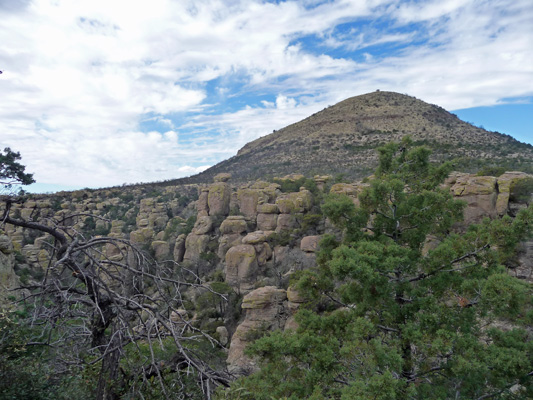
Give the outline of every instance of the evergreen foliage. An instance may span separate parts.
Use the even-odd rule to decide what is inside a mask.
[[[488,398],[523,399],[532,397],[533,345],[528,327],[532,323],[531,286],[508,275],[505,266],[519,242],[533,229],[533,206],[523,210],[513,219],[506,217],[469,227],[460,234],[452,233],[461,219],[464,204],[453,199],[449,191],[439,187],[451,169],[448,163],[435,167],[428,162],[430,151],[423,147],[412,148],[408,138],[399,144],[392,143],[378,149],[380,164],[370,185],[359,197],[360,204],[357,208],[347,197],[331,196],[323,206],[324,214],[345,232],[340,243],[331,235],[323,240],[316,270],[303,272],[294,286],[310,302],[297,315],[298,331],[275,332],[256,341],[247,351],[261,360],[261,371],[234,383],[235,398],[258,399],[284,398],[337,399],[484,399]]]
[[[2,153],[0,150],[0,186],[4,190],[10,190],[13,185],[28,185],[35,182],[33,175],[25,172],[25,166],[18,162],[21,158],[20,153],[12,151],[8,146]]]

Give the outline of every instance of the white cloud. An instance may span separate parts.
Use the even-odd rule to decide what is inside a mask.
[[[277,4],[257,1],[191,1],[89,0],[36,0],[5,8],[0,2],[0,64],[0,135],[2,143],[21,151],[30,171],[35,171],[39,182],[94,186],[174,178],[195,172],[233,154],[247,142],[302,118],[347,97],[379,89],[404,92],[451,109],[496,104],[504,97],[533,96],[533,89],[526,84],[533,79],[532,29],[533,11],[529,0],[456,0],[421,2],[403,2],[379,0],[290,1]],[[405,47],[392,54],[380,53],[375,49],[384,43]],[[139,123],[162,127],[169,132],[142,132]],[[353,29],[334,29],[344,23],[353,23]],[[385,29],[373,21],[386,20]]]

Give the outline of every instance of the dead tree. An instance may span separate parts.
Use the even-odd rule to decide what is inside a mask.
[[[205,347],[211,346],[213,352],[222,347],[218,341],[198,328],[187,318],[183,296],[185,290],[196,287],[212,291],[208,285],[204,286],[198,276],[173,262],[159,264],[128,240],[106,237],[89,237],[64,224],[64,220],[51,219],[37,222],[12,216],[12,205],[19,199],[6,196],[0,222],[49,234],[49,259],[42,281],[23,287],[20,303],[31,304],[30,324],[40,327],[41,336],[29,344],[54,347],[59,355],[59,364],[100,365],[96,394],[97,399],[116,399],[126,391],[140,399],[143,386],[149,381],[158,380],[161,394],[167,398],[191,398],[191,380],[196,384],[195,390],[208,399],[216,386],[229,385],[230,377],[223,369],[214,367],[211,358],[199,350],[199,342]],[[172,374],[173,389],[171,394],[166,384],[168,374]],[[162,362],[156,354],[163,352],[172,355]],[[224,294],[214,293],[226,301]]]

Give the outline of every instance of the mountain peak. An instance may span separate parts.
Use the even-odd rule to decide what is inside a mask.
[[[289,173],[299,173],[309,176],[326,173],[333,174],[343,173],[352,178],[361,178],[371,173],[377,164],[376,147],[391,141],[398,141],[409,134],[416,144],[424,144],[433,149],[433,160],[460,159],[458,169],[473,171],[487,164],[494,164],[511,161],[520,164],[532,164],[533,147],[519,142],[509,136],[479,128],[461,120],[441,107],[430,104],[411,96],[393,92],[378,91],[346,99],[298,122],[248,143],[234,157],[222,162],[191,179],[204,182],[220,172],[229,172],[239,181],[285,175]]]

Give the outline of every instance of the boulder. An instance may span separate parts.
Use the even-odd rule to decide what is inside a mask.
[[[185,244],[187,235],[183,234],[182,234],[177,237],[173,253],[174,260],[179,263],[183,261],[184,256],[185,252]]]
[[[463,175],[458,177],[451,188],[453,195],[457,198],[466,201],[467,205],[464,212],[464,224],[467,225],[480,222],[484,217],[494,218],[498,216],[496,205],[498,195],[496,186],[497,178],[488,176]]]
[[[220,230],[222,234],[239,234],[247,231],[247,225],[244,216],[229,216],[221,223]]]
[[[242,244],[242,236],[236,232],[231,234],[226,234],[220,237],[219,241],[219,245],[218,249],[217,254],[220,259],[224,259],[227,251],[232,247],[237,245]]]
[[[278,214],[276,213],[258,213],[257,216],[257,228],[260,230],[272,231],[276,229],[277,225]],[[258,208],[259,210],[259,205]]]
[[[333,178],[329,175],[319,176],[321,175],[315,175],[314,178],[313,178],[317,186],[317,187],[320,191],[324,191],[326,186],[326,183]]]
[[[210,239],[208,235],[199,235],[192,233],[187,236],[185,243],[184,261],[198,261],[200,258],[200,254],[204,253],[207,249],[208,245]]]
[[[281,195],[276,199],[276,203],[281,213],[288,214],[298,213],[302,213],[310,210],[313,204],[312,193],[304,188],[302,191],[302,189],[298,192],[288,193]]]
[[[153,241],[151,245],[151,246],[154,251],[154,256],[157,262],[158,261],[168,260],[170,252],[169,243],[166,241]]]
[[[229,340],[229,334],[227,328],[224,326],[218,326],[216,329],[216,333],[217,333],[219,337],[219,341],[222,346],[226,346],[228,344]]]
[[[229,213],[229,209],[231,193],[231,189],[228,183],[222,182],[217,182],[209,187],[208,200],[209,216],[218,215],[226,215]]]
[[[252,289],[256,280],[258,268],[256,251],[253,245],[247,244],[243,244],[232,247],[226,252],[225,259],[226,264],[225,269],[226,282],[236,290],[236,291],[246,293]]]
[[[273,253],[271,248],[269,244],[265,242],[263,243],[254,245],[256,251],[257,257],[257,261],[259,266],[264,266],[272,257]]]
[[[130,239],[133,243],[142,244],[147,243],[151,240],[154,235],[154,231],[153,229],[148,227],[144,227],[144,228],[139,229],[130,233]]]
[[[352,202],[357,206],[359,205],[358,197],[365,187],[367,187],[370,185],[367,183],[337,183],[332,186],[330,190],[331,195],[332,194],[345,195],[351,198]]]
[[[252,310],[246,314],[246,319],[250,321],[272,321],[278,312],[275,306],[276,306],[287,299],[287,292],[283,289],[278,288],[274,286],[267,286],[258,288],[244,296],[242,303],[242,310]]]
[[[298,219],[296,215],[290,214],[279,214],[278,217],[277,221],[276,232],[279,233],[283,231],[290,231],[299,227],[299,224]]]
[[[257,207],[257,211],[258,213],[269,214],[277,214],[279,213],[279,209],[277,205],[278,204],[270,203],[266,203],[262,204],[258,204]]]
[[[242,240],[243,245],[244,244],[256,244],[266,242],[271,235],[275,232],[271,231],[256,231],[254,232],[248,233]]]
[[[197,235],[204,235],[212,231],[213,226],[213,222],[211,217],[207,216],[200,216],[202,217],[198,217],[193,228],[192,233],[196,234]]]
[[[497,178],[490,176],[462,175],[458,177],[455,182],[451,189],[454,196],[462,197],[470,195],[491,195],[496,192],[496,188]]]
[[[0,252],[6,255],[13,253],[14,250],[13,245],[10,239],[7,235],[0,235]]]
[[[268,198],[261,190],[246,188],[242,188],[237,191],[238,206],[240,210],[245,217],[250,220],[255,220],[257,213],[257,206],[259,203],[260,198],[262,202],[266,202]]]
[[[311,252],[313,253],[317,251],[319,243],[321,239],[321,236],[307,236],[302,238],[300,246],[300,249],[305,252]]]
[[[203,188],[200,193],[198,200],[196,202],[196,206],[198,213],[198,217],[202,216],[206,216],[209,215],[208,199],[209,189],[207,188]]]

